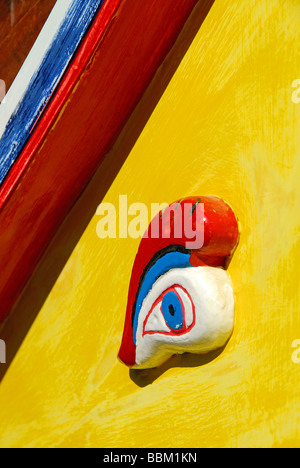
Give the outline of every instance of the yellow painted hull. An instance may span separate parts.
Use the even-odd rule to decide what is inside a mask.
[[[38,313],[0,386],[0,446],[31,447],[57,446],[62,447],[300,447],[300,409],[299,388],[300,366],[293,358],[293,342],[300,337],[299,291],[300,113],[292,84],[300,76],[299,21],[299,0],[279,0],[216,1],[141,134],[107,192],[104,181],[112,178],[112,169],[124,155],[155,86],[155,81],[92,182],[65,222],[36,274],[16,308],[15,314],[28,323],[30,316]],[[131,269],[140,239],[99,239],[95,231],[99,217],[94,214],[73,251],[71,242],[80,232],[90,211],[95,213],[97,204],[103,201],[119,205],[119,194],[128,194],[128,203],[170,202],[189,195],[217,195],[230,203],[239,218],[242,228],[241,241],[229,269],[236,295],[236,321],[233,335],[225,349],[213,358],[177,357],[161,370],[130,371],[116,359],[123,328]],[[12,318],[3,330],[8,347],[14,345],[20,332]],[[67,252],[71,255],[57,278],[57,272]]]

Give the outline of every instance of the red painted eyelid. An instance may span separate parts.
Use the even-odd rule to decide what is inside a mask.
[[[195,306],[189,294],[185,288],[178,284],[175,284],[164,291],[156,300],[152,306],[145,319],[143,325],[143,331],[142,335],[143,337],[147,334],[151,335],[156,334],[168,335],[175,336],[180,336],[185,334],[191,330],[194,326],[196,317],[195,316]],[[191,325],[187,328],[185,328],[183,332],[181,331],[177,332],[171,329],[170,332],[156,331],[144,331],[149,317],[158,303],[162,300],[161,297],[170,291],[174,291],[178,297],[181,303],[183,310],[184,315],[183,320],[184,327],[186,327],[185,312],[184,305],[180,296],[177,292],[175,288],[180,288],[187,296],[190,301],[192,306],[193,320]],[[163,314],[161,309],[162,316],[164,320],[165,320]],[[165,321],[166,326],[170,328],[166,322]]]

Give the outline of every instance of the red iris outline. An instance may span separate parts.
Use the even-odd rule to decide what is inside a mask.
[[[195,307],[190,295],[185,288],[178,284],[174,284],[174,285],[165,290],[156,300],[152,306],[145,319],[143,325],[143,331],[142,335],[143,337],[147,334],[151,335],[156,334],[168,335],[175,336],[181,336],[189,332],[195,325],[196,320]],[[181,304],[183,313],[183,326],[180,330],[171,329],[167,324],[162,311],[162,303],[160,307],[160,311],[166,326],[170,329],[170,332],[160,331],[145,331],[146,324],[154,308],[161,302],[163,298],[167,293],[172,291],[175,293],[179,300]],[[176,290],[176,288],[181,289],[186,295],[191,303],[193,316],[193,320],[190,326],[186,328],[185,309],[184,305],[180,296]]]

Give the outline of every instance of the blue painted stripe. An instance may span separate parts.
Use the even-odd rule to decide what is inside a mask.
[[[176,268],[182,268],[191,267],[190,261],[190,253],[174,252],[169,252],[162,257],[158,259],[156,263],[150,268],[145,277],[139,291],[137,298],[136,305],[134,313],[133,330],[133,340],[136,345],[136,338],[138,323],[138,319],[142,304],[145,298],[149,292],[152,288],[157,279],[171,269]]]
[[[80,42],[94,18],[99,8],[101,7],[105,0],[75,0],[70,6],[58,32],[44,57],[40,67],[33,76],[23,98],[20,102],[18,107],[10,119],[7,125],[4,133],[0,141],[0,184],[2,183],[16,159],[17,159],[30,135],[31,130],[44,108],[71,60]]]

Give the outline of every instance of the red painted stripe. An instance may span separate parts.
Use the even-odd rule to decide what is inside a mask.
[[[45,249],[65,216],[92,176],[119,133],[154,74],[174,42],[197,0],[157,0],[139,2],[135,0],[107,0],[94,22],[59,87],[35,128],[29,141],[1,188],[0,193],[0,269],[1,273],[0,296],[0,321],[6,317],[35,268]]]

